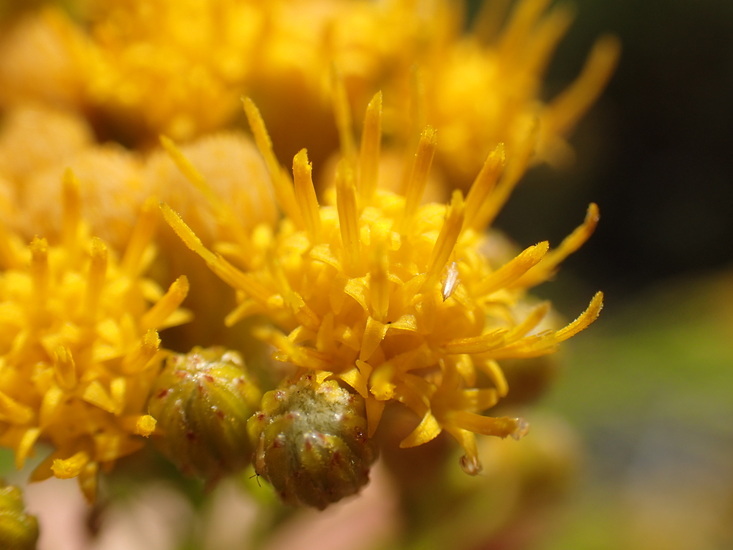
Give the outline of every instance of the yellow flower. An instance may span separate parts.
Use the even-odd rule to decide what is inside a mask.
[[[82,109],[84,78],[79,56],[83,38],[80,30],[58,8],[50,7],[28,12],[9,23],[0,36],[0,106],[7,107],[21,103],[37,102],[64,108]]]
[[[52,107],[36,104],[18,104],[5,112],[0,137],[0,174],[14,181],[18,188],[18,194],[29,178],[40,171],[66,161],[73,155],[89,147],[93,140],[92,131],[86,122],[77,115]]]
[[[542,79],[556,47],[572,22],[571,9],[559,5],[548,12],[549,0],[518,0],[508,16],[504,13],[507,2],[485,2],[472,32],[467,33],[457,27],[445,42],[433,41],[422,55],[414,91],[403,94],[403,107],[397,111],[396,128],[406,128],[417,110],[428,124],[435,125],[442,137],[436,153],[436,162],[454,184],[466,188],[487,155],[498,143],[504,143],[510,156],[524,142],[528,131],[536,132],[536,161],[561,163],[572,155],[565,138],[603,90],[615,67],[620,48],[616,37],[604,36],[596,42],[579,77],[561,93],[548,101],[542,100]],[[418,104],[410,110],[409,101]]]
[[[21,468],[38,441],[48,443],[54,450],[33,472],[31,480],[78,477],[82,491],[90,501],[95,497],[99,469],[109,470],[117,459],[139,450],[155,426],[155,420],[145,413],[147,396],[163,355],[157,330],[186,321],[189,315],[178,307],[188,291],[186,278],[176,280],[166,293],[142,274],[155,255],[151,245],[156,213],[154,205],[148,201],[134,227],[127,248],[121,259],[100,239],[89,235],[88,226],[81,220],[77,180],[68,172],[64,178],[62,227],[58,245],[37,237],[25,248],[18,237],[0,227],[0,351],[0,445],[14,449],[16,466]]]
[[[263,110],[281,158],[288,158],[304,144],[314,159],[322,160],[336,147],[337,135],[332,116],[332,74],[335,68],[345,84],[351,105],[360,111],[378,88],[400,100],[386,119],[388,135],[408,127],[407,144],[418,129],[429,122],[445,136],[437,150],[437,162],[457,184],[466,187],[490,149],[503,142],[509,150],[522,140],[529,127],[537,126],[537,160],[562,161],[571,153],[564,138],[604,87],[614,67],[619,48],[616,40],[607,36],[597,42],[579,78],[560,95],[545,103],[541,97],[542,76],[555,48],[571,22],[570,12],[562,7],[547,11],[549,0],[519,0],[510,16],[504,14],[506,2],[486,2],[474,30],[465,33],[462,2],[398,0],[371,2],[352,0],[325,0],[256,2],[252,0],[93,0],[88,8],[87,27],[74,26],[50,10],[45,19],[56,19],[54,36],[69,68],[51,73],[62,81],[53,89],[67,90],[96,116],[98,129],[124,141],[148,145],[160,132],[182,141],[236,124],[237,102],[242,93],[254,98]],[[22,51],[9,80],[9,90],[25,80],[36,80],[34,71],[21,71],[27,56]]]
[[[585,222],[552,251],[545,241],[530,247],[503,265],[495,265],[482,254],[484,231],[527,165],[529,152],[506,163],[501,147],[489,156],[466,198],[457,190],[448,205],[420,202],[436,144],[436,133],[430,127],[423,132],[403,194],[378,189],[382,110],[380,93],[367,108],[360,150],[351,156],[349,145],[338,169],[333,200],[320,205],[311,180],[311,167],[304,149],[294,157],[292,181],[276,160],[264,124],[253,102],[245,101],[245,110],[272,177],[278,201],[285,216],[277,228],[262,227],[251,233],[232,231],[240,240],[216,245],[231,261],[207,249],[171,208],[163,205],[164,217],[177,233],[222,279],[238,291],[239,306],[225,318],[228,325],[255,314],[265,315],[272,324],[261,328],[258,336],[274,345],[276,358],[304,370],[325,373],[348,384],[365,399],[370,436],[375,432],[387,402],[401,402],[421,419],[414,430],[401,441],[403,448],[427,443],[444,430],[458,440],[466,454],[461,464],[468,473],[480,471],[474,434],[521,437],[527,428],[522,419],[482,416],[509,391],[498,360],[546,355],[594,321],[603,305],[600,292],[576,320],[558,330],[536,330],[550,308],[545,303],[525,313],[521,307],[527,289],[546,280],[561,260],[588,239],[598,219],[597,207],[591,204]],[[166,146],[191,181],[205,188],[202,178],[169,141]],[[236,226],[237,215],[218,203],[220,218]]]
[[[117,134],[129,139],[144,141],[162,132],[180,139],[189,139],[205,132],[221,128],[230,121],[237,108],[242,85],[255,52],[253,48],[262,22],[262,11],[257,2],[234,0],[119,0],[110,2],[92,1],[90,31],[82,59],[86,77],[86,98],[108,123],[112,123]]]

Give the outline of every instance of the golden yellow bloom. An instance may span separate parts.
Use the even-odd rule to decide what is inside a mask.
[[[6,107],[22,103],[37,102],[59,107],[77,109],[82,107],[84,77],[80,63],[81,31],[58,10],[50,7],[25,14],[6,28],[0,36],[0,106]]]
[[[91,1],[91,28],[82,60],[86,76],[85,98],[115,129],[115,133],[136,141],[154,138],[161,132],[179,139],[186,139],[220,128],[230,121],[238,106],[238,101],[251,59],[257,54],[253,47],[261,24],[262,14],[257,2],[234,0],[154,0]]]
[[[243,225],[250,229],[261,223],[274,225],[279,215],[267,169],[252,139],[242,131],[210,133],[185,145],[181,149],[188,160],[194,164],[212,188],[218,199],[228,203],[240,217]],[[207,243],[230,238],[223,233],[227,229],[226,224],[222,225],[210,211],[200,207],[207,202],[207,197],[187,181],[165,150],[157,148],[146,160],[144,170],[145,188],[156,197],[167,203],[184,216],[200,238]]]
[[[55,196],[58,188],[58,175],[67,167],[71,167],[79,183],[81,215],[89,225],[92,233],[102,239],[114,250],[122,251],[129,238],[130,229],[134,224],[143,203],[150,193],[142,174],[142,163],[138,154],[115,144],[90,146],[46,169],[39,169],[24,181],[18,202],[21,206],[18,225],[26,236],[41,234],[52,240],[58,233],[63,215],[57,201],[39,200],[39,197]]]
[[[564,257],[578,248],[590,235],[598,219],[597,207],[591,204],[585,222],[553,251],[545,241],[530,247],[503,265],[494,265],[481,253],[485,230],[530,160],[528,151],[507,163],[501,147],[489,156],[466,198],[457,190],[448,204],[420,203],[436,144],[436,132],[430,128],[423,131],[404,192],[398,194],[378,188],[382,109],[380,93],[367,108],[360,150],[351,156],[347,147],[336,177],[335,198],[319,205],[311,178],[311,167],[304,149],[294,157],[292,181],[275,159],[264,124],[253,103],[245,101],[245,110],[272,177],[278,201],[286,218],[275,228],[261,227],[253,233],[232,231],[240,240],[216,245],[232,262],[206,248],[171,207],[163,206],[165,218],[185,243],[205,260],[211,269],[238,292],[239,306],[225,318],[228,325],[255,314],[265,315],[273,324],[261,328],[258,335],[276,348],[275,357],[300,369],[327,373],[354,388],[365,400],[370,435],[375,432],[387,402],[401,402],[421,419],[415,429],[401,441],[403,448],[427,443],[444,430],[458,440],[466,454],[461,464],[468,473],[480,470],[474,433],[520,437],[527,429],[523,419],[482,416],[509,391],[498,360],[546,355],[594,321],[603,304],[598,292],[585,312],[561,330],[536,330],[550,308],[545,303],[527,312],[521,308],[527,289],[546,280]],[[170,143],[166,143],[175,160],[194,183],[206,187],[199,174]],[[236,215],[219,203],[220,218],[236,226]]]
[[[71,156],[90,146],[93,141],[92,131],[88,124],[79,116],[61,109],[39,104],[19,104],[5,112],[0,133],[0,174],[16,182],[17,187],[21,188],[30,176],[57,164],[67,162]]]
[[[409,129],[403,137],[410,143],[416,129],[430,123],[443,135],[435,159],[454,181],[466,187],[489,151],[502,142],[509,150],[522,141],[529,128],[536,128],[537,160],[561,161],[571,152],[563,139],[605,86],[618,56],[618,41],[607,37],[597,42],[580,77],[564,92],[547,103],[541,99],[542,76],[556,46],[568,28],[572,17],[566,8],[547,9],[550,0],[518,0],[510,16],[505,13],[506,2],[486,2],[474,31],[464,32],[463,3],[450,0],[419,2],[412,0],[280,0],[260,3],[253,0],[90,0],[87,27],[74,27],[58,13],[47,11],[43,28],[58,44],[59,60],[50,72],[52,85],[70,97],[65,103],[83,106],[96,116],[99,129],[120,140],[148,145],[161,133],[182,141],[235,124],[239,97],[244,94],[255,98],[268,120],[278,153],[285,159],[306,144],[313,158],[322,160],[336,148],[337,134],[332,115],[334,71],[342,78],[351,105],[360,112],[377,89],[400,99],[385,119],[388,135]],[[36,72],[19,70],[28,64],[25,50],[10,55],[9,90],[22,83],[36,89]]]
[[[488,153],[500,143],[504,144],[510,156],[524,143],[528,131],[536,134],[535,161],[563,162],[572,153],[564,139],[602,91],[614,70],[620,49],[617,39],[608,35],[596,42],[579,77],[560,94],[546,102],[542,100],[542,79],[556,47],[572,22],[571,9],[561,5],[548,10],[549,0],[517,0],[508,16],[505,12],[507,2],[484,2],[473,32],[466,33],[458,26],[445,42],[433,41],[421,57],[416,84],[403,84],[404,88],[412,87],[415,91],[403,93],[403,107],[397,110],[396,128],[407,128],[415,112],[440,131],[441,139],[436,154],[436,162],[455,184],[466,188]],[[409,109],[410,99],[418,105]]]
[[[131,234],[128,247],[120,259],[100,238],[92,237],[80,216],[78,181],[67,172],[63,191],[64,213],[58,245],[37,237],[25,248],[19,238],[0,227],[0,353],[0,445],[14,449],[16,466],[21,468],[38,441],[50,444],[54,451],[35,469],[30,479],[78,477],[82,491],[90,501],[95,497],[98,470],[111,468],[117,459],[143,447],[143,438],[153,431],[156,421],[145,413],[147,396],[163,355],[157,330],[183,322],[189,316],[178,307],[187,293],[187,281],[183,277],[174,282],[166,293],[142,274],[155,255],[151,245],[156,213],[154,205],[148,202]]]

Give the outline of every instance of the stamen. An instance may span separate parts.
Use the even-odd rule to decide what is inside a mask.
[[[571,85],[549,103],[544,121],[547,126],[545,130],[550,133],[564,134],[571,130],[580,118],[596,100],[610,79],[616,67],[621,51],[620,41],[614,36],[606,35],[596,41],[580,74]]]
[[[488,227],[499,213],[517,184],[524,175],[534,154],[538,138],[539,128],[539,121],[535,119],[521,142],[517,144],[511,152],[511,157],[496,186],[492,188],[480,206],[471,227],[478,230]]]
[[[348,97],[343,78],[334,67],[332,72],[334,111],[336,120],[336,124],[340,139],[342,157],[352,166],[355,166],[356,156],[356,147],[353,132],[353,125]]]
[[[77,374],[74,359],[68,347],[64,346],[60,346],[54,351],[53,363],[55,378],[57,383],[62,389],[67,391],[72,390],[76,387],[77,381]]]
[[[507,341],[511,341],[515,339],[523,337],[538,325],[546,316],[550,309],[550,302],[543,302],[536,307],[519,323],[512,328],[507,335]]]
[[[161,202],[160,206],[165,220],[188,247],[205,261],[211,270],[225,282],[234,288],[244,293],[257,301],[261,304],[265,304],[271,293],[267,288],[250,275],[239,270],[219,255],[212,252],[206,248],[195,234],[183,221],[178,214],[171,209],[167,204]]]
[[[142,317],[140,321],[140,326],[142,330],[163,328],[172,322],[177,325],[178,319],[173,319],[174,314],[188,294],[189,288],[189,284],[186,276],[179,276],[170,286],[166,294],[157,301],[154,306],[147,311]]]
[[[476,354],[485,353],[497,347],[503,343],[507,332],[505,329],[497,329],[478,336],[453,339],[440,346],[446,355],[467,354]]]
[[[371,314],[378,321],[385,322],[388,313],[390,300],[388,272],[388,264],[389,260],[387,239],[389,238],[389,231],[381,226],[373,226],[371,235],[372,243],[372,254],[371,263],[369,271],[369,294]]]
[[[405,197],[405,205],[402,229],[403,232],[408,232],[423,196],[433,158],[437,144],[437,135],[435,129],[431,127],[427,127],[422,133],[420,139],[409,179],[407,181],[403,194]]]
[[[148,365],[150,361],[158,352],[161,342],[158,332],[150,327],[146,332],[142,340],[135,350],[125,356],[122,362],[121,373],[125,375],[134,375],[142,372]]]
[[[509,388],[503,371],[497,362],[489,359],[489,360],[477,362],[477,367],[479,368],[487,375],[494,385],[496,389],[497,397],[504,397],[507,395]]]
[[[494,0],[491,2],[480,2],[478,11],[474,17],[472,24],[472,30],[474,35],[481,39],[482,42],[487,44],[496,39],[499,33],[506,16],[507,8],[509,4],[509,0]]]
[[[48,250],[48,244],[46,239],[35,237],[30,245],[31,257],[31,263],[30,267],[33,284],[33,299],[36,311],[39,312],[44,311],[47,305],[49,277]]]
[[[292,183],[288,174],[279,163],[275,155],[270,137],[260,112],[254,103],[250,98],[243,98],[243,104],[245,113],[258,148],[266,163],[273,185],[277,200],[283,212],[300,227],[304,227],[296,201]]]
[[[603,293],[599,291],[595,294],[588,307],[577,319],[555,333],[556,340],[560,342],[568,339],[585,329],[597,319],[603,306]]]
[[[21,425],[28,424],[33,418],[34,414],[31,408],[19,402],[2,392],[0,392],[0,416],[3,420],[12,424]]]
[[[220,198],[214,191],[203,176],[175,144],[167,137],[161,136],[160,141],[174,163],[189,182],[193,184],[195,188],[203,194],[207,202],[214,210],[215,215],[233,234],[243,249],[242,257],[246,259],[250,257],[252,252],[250,236],[239,221],[238,215],[233,212],[229,204]]]
[[[175,144],[172,140],[165,136],[160,136],[160,142],[176,166],[195,188],[203,194],[208,204],[215,208],[218,214],[229,209],[226,205],[208,184],[203,176]]]
[[[143,204],[129,240],[121,263],[121,269],[129,278],[138,277],[145,268],[148,262],[147,256],[152,244],[154,234],[157,226],[159,215],[157,209],[157,200],[153,197],[149,197]]]
[[[524,250],[518,255],[495,271],[478,284],[475,292],[480,295],[487,296],[499,290],[504,288],[521,277],[544,258],[548,251],[549,245],[545,240]]]
[[[91,260],[87,276],[84,311],[85,311],[86,322],[91,323],[95,321],[99,311],[99,300],[104,284],[106,276],[108,257],[108,252],[105,243],[97,237],[93,237],[91,243]]]
[[[83,468],[90,460],[89,454],[85,451],[79,451],[71,457],[67,459],[55,459],[53,462],[52,469],[54,476],[60,479],[69,479],[78,476]]]
[[[515,439],[519,439],[528,433],[529,426],[525,420],[520,418],[500,417],[489,417],[466,411],[459,410],[450,412],[451,420],[455,425],[474,433],[491,436],[504,437],[510,436]]]
[[[307,151],[303,149],[294,156],[293,163],[294,189],[296,202],[298,205],[305,223],[306,230],[312,243],[318,242],[321,224],[320,215],[320,209],[312,178],[312,165],[308,160]]]
[[[560,245],[547,253],[537,265],[530,270],[523,276],[507,286],[518,287],[516,286],[530,287],[545,281],[548,279],[557,266],[571,254],[580,248],[590,237],[593,233],[600,218],[599,210],[596,204],[591,203],[587,210],[584,222],[562,241]]]
[[[457,190],[453,193],[446,215],[446,219],[435,243],[426,275],[427,275],[425,285],[429,285],[439,277],[443,270],[451,255],[462,230],[463,222],[464,204],[461,192]]]
[[[362,133],[359,160],[359,174],[358,189],[361,198],[368,204],[371,200],[377,188],[382,128],[382,94],[380,90],[372,99],[367,106]]]
[[[336,179],[337,207],[344,256],[342,259],[345,271],[351,276],[355,276],[360,272],[359,267],[361,263],[361,250],[359,234],[359,216],[356,201],[356,192],[353,172],[345,161],[341,161],[337,169]]]
[[[475,224],[479,212],[496,185],[503,172],[506,162],[505,148],[503,143],[499,143],[495,148],[487,157],[482,168],[470,188],[466,198],[465,226],[474,228],[478,230],[483,229]]]
[[[537,26],[531,33],[523,58],[523,70],[530,74],[541,76],[548,64],[550,59],[558,44],[567,31],[574,17],[573,9],[562,5],[553,9],[550,13],[540,20]]]
[[[549,0],[525,0],[518,3],[513,11],[502,35],[499,46],[499,58],[503,61],[510,63],[515,62],[519,52],[523,51],[523,44],[532,33],[531,29],[540,18],[549,3]]]

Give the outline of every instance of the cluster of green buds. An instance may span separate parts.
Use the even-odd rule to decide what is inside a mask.
[[[35,550],[39,534],[38,523],[34,516],[27,514],[20,489],[8,485],[0,484],[0,547],[4,550]]]
[[[358,493],[368,482],[369,470],[377,455],[376,447],[368,436],[364,399],[323,375],[307,374],[284,382],[278,388],[263,395],[247,371],[241,356],[235,352],[215,348],[195,348],[187,354],[174,354],[169,357],[155,384],[148,406],[149,413],[158,421],[154,440],[160,451],[186,475],[201,477],[211,485],[225,475],[237,473],[252,462],[257,475],[270,482],[285,504],[317,507],[321,509],[345,497]]]
[[[370,467],[377,455],[376,448],[368,437],[364,402],[362,398],[342,387],[334,380],[324,380],[322,376],[307,374],[296,379],[287,381],[263,396],[260,411],[249,419],[248,428],[251,440],[256,443],[254,465],[256,473],[270,482],[286,504],[311,506],[321,509],[343,498],[357,493],[368,481]]]
[[[155,441],[161,452],[185,474],[200,477],[211,483],[228,474],[237,472],[250,463],[253,449],[247,434],[246,421],[259,407],[261,392],[246,370],[244,362],[238,353],[217,347],[209,348],[196,348],[186,354],[175,354],[169,357],[162,372],[157,380],[149,402],[149,412],[157,421]]]

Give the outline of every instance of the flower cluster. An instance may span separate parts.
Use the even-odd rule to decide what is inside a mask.
[[[333,69],[342,78],[353,110],[360,113],[376,90],[382,89],[391,99],[385,130],[407,141],[427,123],[439,128],[443,137],[436,153],[439,165],[453,181],[465,188],[479,169],[486,154],[500,142],[512,149],[537,125],[537,160],[562,161],[571,151],[563,139],[604,88],[618,57],[618,42],[605,36],[596,43],[580,76],[570,87],[547,103],[541,99],[542,76],[556,46],[565,33],[572,18],[566,7],[548,9],[549,0],[520,0],[509,15],[501,3],[486,3],[473,32],[466,34],[460,3],[447,0],[416,3],[411,0],[389,0],[381,2],[330,0],[260,2],[231,0],[155,0],[92,0],[83,27],[75,25],[59,10],[48,10],[33,26],[32,38],[9,37],[0,62],[0,80],[7,82],[6,101],[13,102],[20,96],[43,97],[53,92],[55,101],[93,112],[108,132],[122,140],[149,146],[161,133],[182,141],[219,129],[237,120],[239,96],[252,96],[265,115],[278,152],[287,158],[304,145],[320,161],[336,147],[337,131],[332,122]],[[51,46],[55,54],[31,71],[25,68],[32,51]],[[65,85],[50,93],[37,83],[49,71]]]
[[[378,93],[367,109],[359,158],[344,157],[338,167],[332,200],[321,205],[316,196],[306,151],[294,157],[292,182],[277,164],[262,120],[254,104],[245,101],[245,110],[269,166],[285,219],[277,226],[225,247],[235,264],[207,249],[171,208],[164,205],[164,217],[191,249],[198,253],[219,276],[238,291],[239,305],[226,319],[229,324],[260,313],[273,323],[261,328],[258,334],[276,348],[275,358],[306,371],[325,372],[348,385],[365,400],[370,436],[376,431],[386,403],[394,401],[407,406],[421,421],[400,445],[406,448],[428,442],[444,430],[457,439],[467,453],[461,464],[468,473],[481,470],[473,434],[521,437],[527,429],[523,419],[481,416],[507,394],[508,387],[497,359],[536,356],[554,352],[558,344],[593,323],[602,306],[600,292],[578,319],[561,329],[536,331],[548,310],[546,303],[524,313],[520,307],[527,289],[547,279],[559,262],[591,234],[599,216],[592,204],[584,223],[558,247],[550,251],[546,241],[532,246],[501,266],[482,255],[487,217],[495,213],[521,165],[506,171],[501,149],[490,155],[466,198],[457,190],[448,205],[420,202],[436,145],[435,131],[429,127],[423,132],[403,194],[380,190],[378,174],[382,99]],[[194,182],[203,182],[168,141],[167,145]],[[223,204],[220,219],[236,223],[236,217]]]
[[[599,218],[597,206],[590,204],[583,222],[555,247],[544,241],[517,251],[492,225],[526,170],[538,162],[560,163],[571,155],[566,136],[606,85],[619,53],[616,39],[600,38],[576,81],[551,100],[542,99],[542,76],[572,17],[565,8],[549,8],[549,0],[486,3],[468,31],[460,2],[400,0],[115,0],[43,1],[43,7],[7,11],[0,43],[0,446],[12,448],[19,469],[44,445],[50,451],[35,462],[31,479],[77,478],[88,501],[97,495],[99,474],[144,447],[148,435],[181,472],[213,483],[248,466],[272,485],[284,502],[322,508],[363,488],[380,449],[420,447],[447,433],[460,445],[462,470],[475,475],[482,467],[477,435],[522,438],[529,425],[514,409],[495,407],[523,393],[509,374],[508,362],[524,360],[528,379],[547,368],[540,359],[595,321],[603,305],[600,291],[572,323],[556,322],[550,304],[533,299],[532,289],[552,277],[560,263],[591,237]],[[173,230],[153,231],[160,214]],[[192,319],[185,329],[158,333]],[[293,157],[291,171],[280,164]]]
[[[16,465],[21,468],[38,442],[49,443],[54,450],[33,470],[32,479],[78,477],[81,488],[89,500],[95,500],[98,470],[111,468],[116,460],[141,448],[144,438],[154,431],[156,420],[146,413],[147,398],[162,356],[158,329],[184,322],[189,314],[178,308],[189,290],[185,276],[176,280],[165,293],[143,273],[153,256],[151,241],[155,220],[154,203],[148,203],[132,233],[125,255],[118,259],[102,240],[89,235],[88,229],[79,217],[78,181],[68,172],[64,182],[64,217],[60,242],[54,244],[38,236],[25,248],[12,233],[0,232],[0,374],[0,444],[14,449]]]

